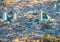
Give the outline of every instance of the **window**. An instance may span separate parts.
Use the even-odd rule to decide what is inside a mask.
[[[39,15],[37,13],[33,13],[33,15]]]
[[[39,19],[35,19],[34,23],[35,22],[39,22]]]

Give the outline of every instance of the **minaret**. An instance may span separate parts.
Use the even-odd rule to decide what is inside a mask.
[[[57,5],[56,7],[56,2],[54,5],[54,9],[56,9]]]
[[[41,8],[39,16],[41,21],[43,20],[43,12]]]
[[[17,19],[17,15],[18,14],[14,13],[13,18],[15,21]]]
[[[3,16],[3,20],[7,20],[7,12],[4,12]]]

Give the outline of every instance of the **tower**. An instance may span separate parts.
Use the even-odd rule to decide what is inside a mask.
[[[17,19],[17,15],[18,14],[14,13],[13,18],[15,21]]]
[[[39,15],[40,21],[44,20],[43,19],[43,12],[41,8]]]
[[[7,12],[4,12],[3,16],[3,20],[7,20]]]

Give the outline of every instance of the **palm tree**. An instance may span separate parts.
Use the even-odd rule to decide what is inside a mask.
[[[43,42],[50,42],[50,35],[48,34],[46,34],[44,38]]]

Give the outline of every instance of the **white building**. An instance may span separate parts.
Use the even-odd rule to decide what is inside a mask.
[[[46,22],[52,18],[46,14],[45,15],[41,9],[40,12],[36,14],[33,14],[33,23],[32,21],[33,25],[34,26],[35,26],[41,23],[42,22]]]
[[[41,9],[39,13],[33,13],[33,26],[37,26],[36,25],[41,23],[42,19],[42,17],[43,11]]]

